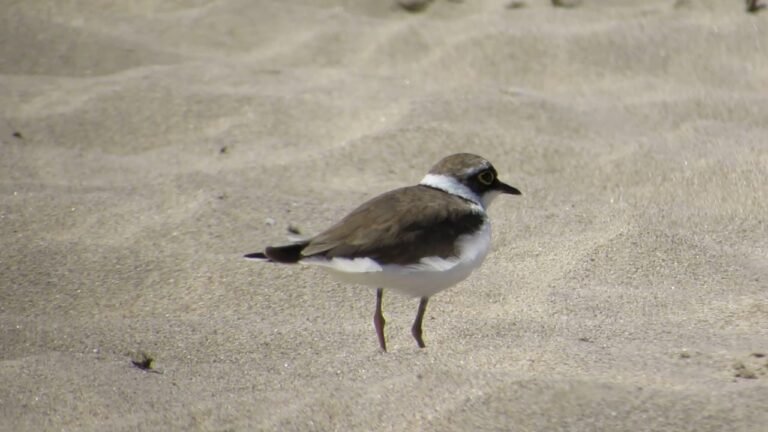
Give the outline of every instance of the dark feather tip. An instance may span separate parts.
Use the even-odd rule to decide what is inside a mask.
[[[256,253],[251,253],[244,255],[244,258],[251,259],[257,259],[266,260],[269,258],[262,252],[254,252]]]
[[[267,247],[265,251],[266,256],[272,261],[282,263],[297,263],[302,257],[301,251],[306,247],[307,243],[303,241],[303,243],[292,244],[274,247]]]

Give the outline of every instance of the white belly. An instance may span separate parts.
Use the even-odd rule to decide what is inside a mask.
[[[365,285],[380,288],[390,289],[412,297],[429,297],[464,280],[477,268],[481,265],[490,248],[491,240],[491,231],[490,222],[486,221],[477,233],[460,237],[459,256],[455,258],[444,259],[435,256],[423,258],[419,263],[405,266],[397,265],[381,265],[369,258],[357,258],[353,259],[335,258],[330,260],[311,259],[303,260],[302,263],[322,266],[326,268],[334,278],[342,282]]]

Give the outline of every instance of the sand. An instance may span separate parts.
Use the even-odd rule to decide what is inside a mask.
[[[24,0],[2,3],[0,14],[0,431],[263,430],[764,431],[768,422],[768,55],[768,13],[748,14],[740,1],[583,1],[574,8],[556,8],[542,0],[514,9],[507,0],[438,0],[413,14],[385,0],[265,1],[148,0],[128,2]],[[309,234],[325,228],[365,199],[392,188],[416,183],[437,160],[459,150],[480,154],[495,163],[503,180],[523,190],[524,196],[499,198],[491,209],[495,244],[483,267],[461,284],[432,298],[424,325],[426,348],[419,350],[408,332],[418,301],[393,295],[385,298],[390,353],[380,353],[372,324],[374,291],[335,283],[319,269],[258,264],[241,259],[242,255],[285,240],[289,225]],[[147,372],[133,365],[143,353],[154,359]]]

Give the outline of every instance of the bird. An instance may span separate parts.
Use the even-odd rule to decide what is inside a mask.
[[[520,190],[499,180],[497,171],[487,159],[471,153],[456,153],[443,158],[433,166],[418,184],[391,190],[366,201],[329,228],[312,237],[277,246],[270,246],[261,251],[244,255],[246,259],[283,264],[303,264],[321,266],[340,282],[376,287],[376,304],[373,320],[380,348],[386,353],[385,322],[382,307],[384,289],[420,299],[411,332],[420,349],[424,347],[422,323],[430,297],[464,280],[481,265],[489,251],[491,243],[491,225],[486,210],[500,194],[521,195]]]

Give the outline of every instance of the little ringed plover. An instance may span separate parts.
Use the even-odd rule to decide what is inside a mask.
[[[249,259],[287,264],[299,263],[321,266],[339,281],[376,287],[376,307],[373,319],[380,347],[386,352],[382,306],[383,289],[388,289],[421,299],[411,332],[419,347],[426,347],[422,338],[422,322],[428,301],[431,296],[462,281],[481,265],[490,248],[491,240],[491,225],[485,210],[499,194],[521,195],[519,190],[500,181],[495,168],[485,158],[467,153],[449,155],[434,165],[418,185],[396,189],[378,196],[362,204],[337,223],[314,237],[282,246],[269,246],[264,251],[244,255]]]

